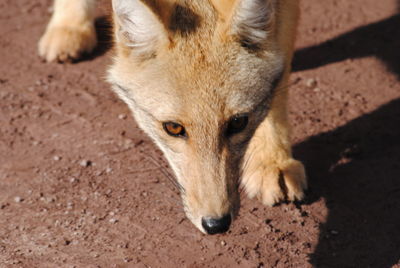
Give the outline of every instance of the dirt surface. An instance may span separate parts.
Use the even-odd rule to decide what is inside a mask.
[[[293,127],[294,154],[306,164],[311,188],[303,204],[284,204],[272,208],[264,207],[256,200],[243,199],[239,217],[226,235],[204,236],[185,218],[179,195],[170,180],[171,172],[160,152],[138,128],[125,105],[115,97],[103,79],[110,54],[105,20],[101,17],[107,13],[106,0],[99,10],[98,28],[101,35],[100,46],[94,54],[75,64],[44,64],[37,56],[37,41],[43,32],[50,15],[51,0],[0,1],[0,267],[341,267],[400,267],[400,28],[399,3],[394,0],[301,0],[302,15],[295,57],[290,100],[290,116]]]

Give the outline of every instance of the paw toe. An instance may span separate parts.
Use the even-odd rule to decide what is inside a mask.
[[[41,39],[39,43],[39,55],[43,58],[48,62],[57,61],[64,62],[76,59],[78,59],[82,53],[91,52],[96,45],[96,36],[94,28],[88,27],[82,29],[78,28],[73,28],[58,27],[54,28],[49,28]]]

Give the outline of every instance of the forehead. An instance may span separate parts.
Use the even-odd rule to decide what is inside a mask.
[[[273,57],[261,59],[253,56],[244,54],[232,55],[199,50],[197,55],[187,55],[187,51],[178,55],[170,53],[157,58],[128,75],[132,97],[142,108],[152,114],[157,120],[178,120],[182,118],[186,120],[196,119],[206,116],[210,117],[215,115],[225,120],[235,114],[249,112],[271,93],[273,80],[279,75],[281,68],[279,60]]]
[[[241,52],[231,53],[235,51],[229,50],[225,51],[208,51],[203,53],[198,52],[199,55],[194,57],[191,55],[186,57],[184,53],[180,53],[179,60],[172,56],[167,60],[168,64],[168,71],[164,73],[166,80],[169,80],[168,86],[160,89],[164,91],[171,97],[173,102],[178,104],[182,102],[186,103],[184,111],[187,111],[191,109],[195,110],[207,109],[227,115],[229,118],[232,114],[248,112],[254,108],[254,106],[267,97],[271,92],[274,81],[281,73],[283,65],[278,57],[272,55],[261,58]]]

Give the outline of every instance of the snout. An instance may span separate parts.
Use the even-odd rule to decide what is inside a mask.
[[[203,217],[201,223],[202,221],[202,226],[207,233],[207,234],[211,234],[224,233],[228,231],[232,220],[230,214],[227,214],[222,217],[219,218]]]
[[[202,233],[211,235],[227,232],[236,215],[240,206],[240,197],[238,187],[239,167],[235,157],[228,158],[225,151],[220,152],[218,147],[210,151],[209,150],[212,146],[208,144],[206,152],[193,161],[189,162],[182,166],[183,163],[179,163],[182,169],[177,174],[178,181],[182,187],[181,195],[184,206],[184,210],[187,217]],[[198,145],[198,151],[205,150]],[[190,152],[195,156],[198,152]]]

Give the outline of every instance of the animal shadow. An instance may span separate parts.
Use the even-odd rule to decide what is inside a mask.
[[[319,241],[315,251],[311,256],[311,263],[316,267],[391,267],[400,260],[400,111],[400,98],[379,108],[374,112],[362,116],[337,129],[313,137],[295,146],[294,151],[297,158],[302,159],[308,169],[308,174],[311,187],[306,203],[312,203],[321,198],[324,199],[329,211],[326,223],[321,223]]]
[[[93,51],[93,52],[86,54],[82,55],[82,57],[75,62],[87,61],[92,60],[103,55],[109,51],[111,49],[112,45],[112,27],[111,18],[107,16],[98,17],[95,21],[96,32],[97,38],[97,45]]]
[[[388,18],[356,29],[315,46],[304,48],[295,52],[293,67],[293,71],[300,71],[318,67],[347,59],[354,59],[369,56],[375,56],[383,61],[387,65],[388,69],[394,73],[400,78],[400,14]]]

